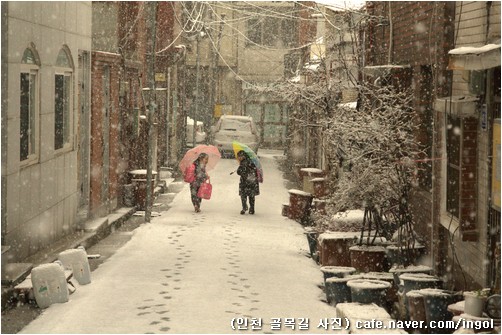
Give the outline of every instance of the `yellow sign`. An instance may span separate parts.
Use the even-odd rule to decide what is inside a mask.
[[[166,80],[165,73],[155,73],[155,81],[158,82],[165,82]]]
[[[492,207],[500,211],[501,207],[500,200],[501,202],[501,119],[495,119],[493,125],[493,136],[492,169]]]
[[[214,109],[214,116],[215,118],[219,118],[222,114],[222,105],[218,104],[215,104]]]
[[[232,105],[215,104],[214,109],[214,117],[217,118],[222,117],[220,116],[224,114],[229,115],[233,115],[232,109]]]

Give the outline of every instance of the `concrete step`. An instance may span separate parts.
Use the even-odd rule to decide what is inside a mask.
[[[30,272],[33,267],[33,263],[8,263],[2,266],[1,281],[1,286],[14,286],[23,281]]]

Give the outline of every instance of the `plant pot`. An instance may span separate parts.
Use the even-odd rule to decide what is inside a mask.
[[[306,168],[308,166],[305,164],[294,164],[294,173],[297,180],[298,185],[302,185],[299,187],[303,187],[303,177],[301,171],[302,168]]]
[[[326,179],[324,178],[315,178],[310,181],[313,185],[313,195],[317,198],[322,198],[328,194],[326,184]]]
[[[323,272],[324,279],[324,283],[329,278],[333,277],[342,278],[355,273],[356,269],[352,267],[330,266],[323,266],[319,269]]]
[[[313,206],[315,211],[321,215],[327,215],[326,208],[326,201],[324,200],[318,199],[314,199],[313,202]]]
[[[289,213],[288,218],[295,220],[300,223],[304,223],[308,220],[306,220],[310,213],[310,208],[313,198],[311,194],[300,190],[292,189],[288,191],[290,198],[290,205],[288,213]]]
[[[417,273],[421,273],[430,275],[433,271],[434,270],[430,267],[423,265],[414,266],[416,265],[411,265],[406,267],[402,266],[393,266],[389,271],[389,273],[392,273],[394,277],[395,285],[399,287],[400,281],[399,277],[401,274],[410,273],[408,274]]]
[[[305,233],[308,242],[309,248],[309,250],[311,258],[317,262],[319,261],[318,246],[318,239],[319,233],[315,231],[311,230],[306,230]]]
[[[426,314],[425,310],[424,297],[419,290],[413,290],[406,293],[406,299],[408,304],[407,308],[409,315],[409,320],[416,321],[426,321]]]
[[[480,295],[476,292],[468,291],[464,293],[465,302],[464,305],[464,313],[477,317],[482,317],[485,308],[487,297],[483,295]]]
[[[401,246],[395,245],[390,245],[386,247],[387,251],[387,256],[390,264],[395,265],[401,265],[405,267],[415,264],[418,259],[425,253],[425,246],[417,244],[411,248],[406,248]]]
[[[347,285],[348,281],[356,279],[360,279],[361,277],[357,275],[351,275],[341,278],[333,277],[326,279],[325,286],[325,291],[327,300],[329,304],[335,306],[339,303],[352,302],[351,293],[351,289]]]
[[[388,282],[379,280],[363,279],[355,279],[347,282],[347,286],[350,287],[352,300],[354,302],[369,304],[373,303],[381,307],[385,307],[385,302],[386,292],[392,285]]]
[[[407,296],[407,293],[414,290],[419,290],[429,288],[439,288],[441,285],[441,280],[437,277],[426,274],[420,273],[406,273],[399,275],[399,282],[400,280],[399,288],[403,295],[403,306],[405,310],[403,314],[407,320],[409,317]]]
[[[364,279],[379,280],[387,282],[391,285],[386,292],[385,301],[386,299],[386,307],[385,305],[386,310],[390,312],[392,309],[393,303],[397,301],[397,295],[398,287],[399,286],[395,285],[393,274],[386,272],[370,272],[366,273],[362,273],[361,276]]]
[[[462,295],[455,292],[438,289],[422,289],[418,291],[423,295],[426,315],[426,320],[428,324],[432,324],[432,320],[437,323],[438,321],[451,320],[453,315],[448,309],[448,305],[452,304],[462,299]],[[445,327],[444,329],[439,328],[435,328],[434,331],[440,333],[451,333],[454,329]]]
[[[359,233],[357,232],[334,232],[332,233],[324,233],[319,235],[320,257],[320,264],[324,266],[338,266],[351,267],[350,254],[349,249],[354,243]]]
[[[353,246],[349,248],[350,254],[350,258],[351,266],[357,270],[361,272],[384,272],[386,265],[386,252],[384,247],[378,246]]]
[[[305,167],[307,168],[301,168],[300,170],[300,174],[302,178],[302,184],[303,189],[305,192],[314,193],[314,189],[312,179],[322,178],[325,174],[323,170],[316,168],[311,168]]]
[[[282,209],[281,214],[282,216],[289,217],[289,210],[290,206],[289,203],[283,203],[282,205]]]
[[[400,281],[400,285],[403,290],[405,294],[412,290],[417,290],[429,288],[439,288],[441,285],[441,280],[437,277],[421,273],[406,273],[399,276]]]

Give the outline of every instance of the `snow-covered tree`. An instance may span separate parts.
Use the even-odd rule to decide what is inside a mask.
[[[400,242],[414,241],[413,216],[408,203],[410,191],[416,179],[417,167],[415,163],[418,159],[422,149],[416,137],[418,125],[412,105],[413,93],[404,86],[393,85],[385,80],[371,81],[364,81],[362,57],[363,46],[358,39],[360,26],[350,19],[355,17],[346,15],[342,18],[351,24],[346,25],[347,30],[335,29],[335,34],[327,48],[332,53],[318,60],[316,69],[310,63],[302,69],[305,81],[289,80],[276,88],[276,92],[294,104],[311,108],[307,114],[292,113],[292,122],[306,126],[314,124],[321,127],[325,145],[323,150],[330,168],[328,179],[330,192],[328,204],[328,215],[323,217],[316,215],[315,220],[318,229],[322,231],[330,228],[332,215],[344,210],[365,208],[366,214],[363,228],[375,230],[389,238],[398,230]],[[342,103],[342,92],[347,89],[347,84],[358,91],[357,108]],[[351,49],[347,47],[344,37],[350,36]],[[346,57],[347,49],[353,50],[354,58]],[[331,65],[336,64],[336,71],[329,71],[328,60]]]

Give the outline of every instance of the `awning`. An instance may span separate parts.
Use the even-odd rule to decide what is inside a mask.
[[[500,66],[501,64],[501,44],[488,44],[481,47],[460,47],[449,51],[449,61],[448,70],[483,70]]]

